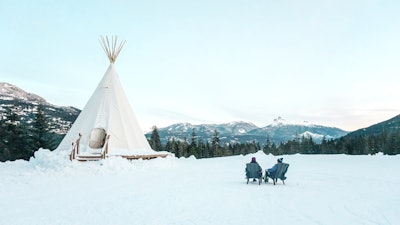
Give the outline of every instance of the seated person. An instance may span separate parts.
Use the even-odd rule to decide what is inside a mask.
[[[253,156],[250,163],[254,163],[258,165],[258,167],[261,174],[262,172],[261,173],[262,169],[261,167],[256,160],[255,156],[254,158]],[[253,178],[253,182],[257,181],[255,180],[257,179]]]
[[[273,177],[274,177],[277,170],[278,169],[278,165],[283,162],[283,158],[279,158],[278,157],[277,162],[272,168],[268,169],[267,169],[266,173],[267,172],[266,176]]]

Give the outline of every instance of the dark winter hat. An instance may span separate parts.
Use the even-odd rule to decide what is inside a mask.
[[[252,161],[251,159],[252,162],[256,162],[256,157],[252,157]]]
[[[277,162],[282,163],[283,159],[284,158],[279,158],[278,157]]]

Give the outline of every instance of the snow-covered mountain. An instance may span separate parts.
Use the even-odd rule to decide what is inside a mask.
[[[188,123],[180,123],[174,124],[164,128],[158,128],[158,130],[162,143],[165,143],[173,138],[177,140],[183,140],[185,139],[190,140],[194,131],[196,136],[196,137],[204,140],[205,141],[210,141],[213,136],[215,131],[217,131],[222,142],[227,142],[242,141],[239,137],[245,136],[249,132],[257,128],[257,126],[251,123],[239,121],[240,122],[235,122],[220,124],[207,124],[195,125]],[[151,132],[145,135],[149,138],[151,134]]]
[[[368,127],[357,130],[352,132],[347,135],[349,137],[364,136],[368,136],[379,135],[386,132],[386,133],[397,132],[400,130],[400,115],[398,115],[394,117],[382,122],[372,125]]]
[[[320,142],[324,138],[327,140],[331,139],[335,139],[343,136],[347,134],[348,132],[338,128],[334,127],[330,127],[319,125],[313,124],[306,121],[299,123],[290,123],[286,122],[283,118],[280,117],[276,119],[275,118],[273,123],[264,127],[253,130],[248,133],[252,135],[263,136],[268,136],[271,141],[275,143],[285,142],[289,140],[293,140],[295,138],[307,137],[307,138],[311,137],[316,143]]]
[[[311,124],[307,122],[299,123],[288,123],[283,118],[279,117],[269,125],[264,127],[259,127],[249,122],[238,121],[229,123],[219,124],[205,124],[195,125],[188,123],[182,123],[174,124],[164,128],[157,128],[162,142],[165,143],[173,138],[177,140],[190,140],[194,131],[196,137],[204,140],[210,141],[216,130],[222,143],[233,142],[237,142],[244,143],[254,141],[264,144],[268,138],[272,142],[278,144],[295,138],[310,137],[316,142],[320,142],[324,138],[328,140],[338,138],[347,134],[347,132],[338,128]],[[149,138],[151,134],[151,131],[145,135]]]
[[[235,122],[220,124],[211,124],[193,125],[189,123],[179,123],[171,125],[165,128],[169,133],[185,133],[187,132],[191,134],[193,130],[194,128],[197,134],[198,131],[199,132],[204,133],[208,133],[213,134],[215,129],[216,130],[220,133],[228,133],[234,135],[240,135],[245,134],[250,131],[258,127],[252,123],[239,121],[240,122]]]
[[[58,134],[62,135],[66,133],[69,129],[71,125],[79,114],[80,110],[76,108],[72,107],[68,107],[58,106],[48,103],[45,99],[33,93],[29,93],[14,85],[8,83],[0,82],[0,115],[3,119],[8,110],[11,110],[17,114],[21,117],[21,122],[29,125],[32,121],[39,105],[44,106],[44,111],[46,115],[50,118],[50,126],[53,127],[52,132]]]
[[[45,99],[35,94],[27,92],[14,85],[8,83],[0,82],[0,99],[5,101],[7,100],[11,101],[16,100],[27,102],[36,103],[46,103]]]

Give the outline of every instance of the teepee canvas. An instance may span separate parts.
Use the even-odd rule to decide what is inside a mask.
[[[111,45],[108,38],[102,38],[102,43],[105,51],[110,61],[110,65],[96,89],[67,134],[62,141],[56,150],[62,151],[66,150],[71,151],[73,144],[78,145],[80,155],[103,154],[98,150],[103,148],[102,144],[107,143],[107,155],[122,155],[126,156],[143,155],[150,155],[156,153],[151,148],[141,129],[124,92],[114,65],[115,61],[123,46],[124,42],[117,46],[117,38],[111,40]]]

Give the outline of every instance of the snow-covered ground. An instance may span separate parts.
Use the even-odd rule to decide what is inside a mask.
[[[271,183],[264,184],[246,183],[244,176],[245,163],[249,162],[252,156],[256,157],[263,169],[270,167],[275,163],[277,157],[259,152],[252,155],[227,157],[210,159],[176,158],[157,159],[148,161],[139,160],[130,162],[119,158],[108,159],[102,162],[80,163],[66,160],[60,155],[42,150],[29,162],[23,161],[0,163],[0,224],[9,225],[79,225],[117,225],[121,224],[162,225],[252,224],[400,224],[400,156],[297,155],[283,156],[285,162],[290,164],[285,185],[280,181],[275,186]]]

